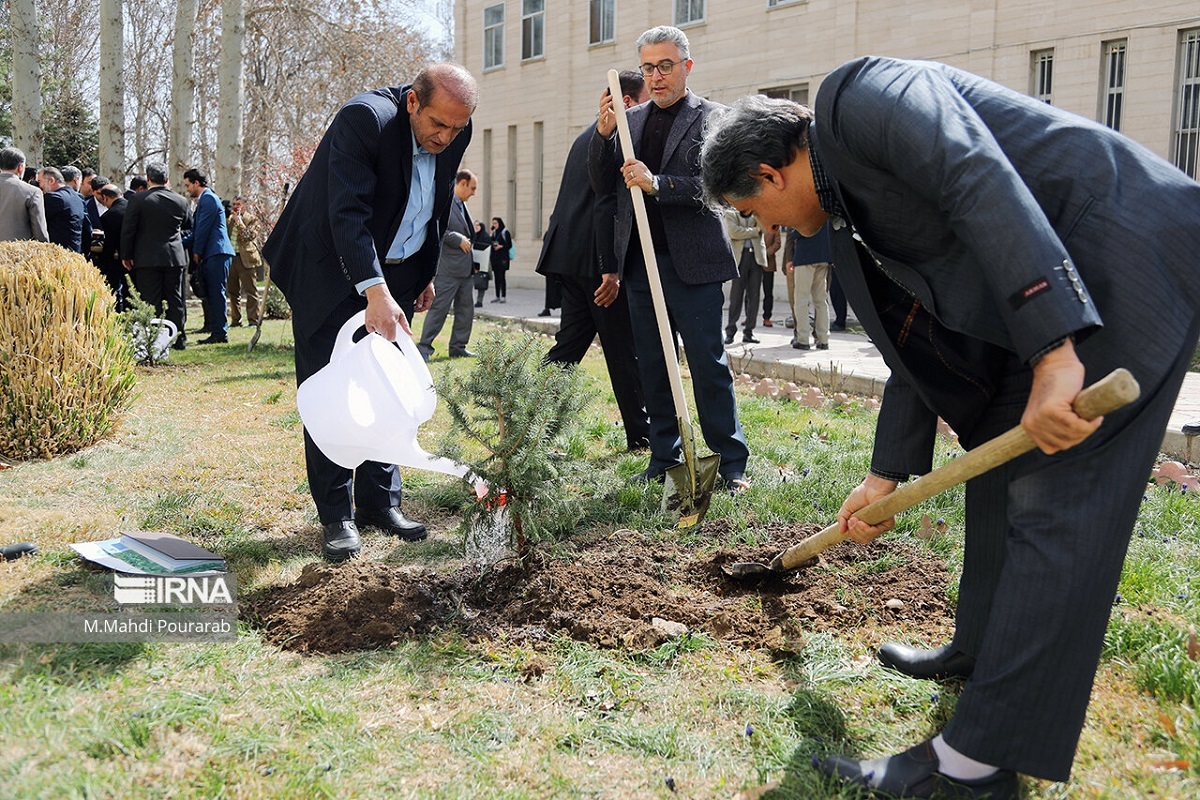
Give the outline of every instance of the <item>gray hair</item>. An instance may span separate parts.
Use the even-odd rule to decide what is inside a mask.
[[[62,184],[65,183],[63,173],[57,168],[48,166],[40,169],[38,174],[41,176],[48,176],[54,179],[58,183]]]
[[[683,60],[690,58],[689,40],[684,32],[677,27],[662,25],[650,29],[641,34],[636,43],[636,47],[639,54],[644,46],[663,43],[675,43]]]
[[[760,163],[779,168],[792,162],[797,155],[807,150],[809,128],[813,120],[812,110],[791,101],[756,95],[739,98],[727,111],[712,115],[708,119],[701,151],[701,170],[704,187],[704,200],[712,207],[728,206],[731,200],[743,200],[757,196],[762,189],[758,175]]]
[[[63,177],[63,181],[69,183],[81,178],[81,173],[79,169],[73,166],[68,165],[60,168],[60,171]]]
[[[12,171],[23,165],[26,161],[26,157],[22,150],[15,147],[5,147],[0,150],[0,170]]]
[[[159,185],[165,185],[167,182],[167,170],[165,165],[160,163],[151,163],[146,165],[146,177],[148,182]]]

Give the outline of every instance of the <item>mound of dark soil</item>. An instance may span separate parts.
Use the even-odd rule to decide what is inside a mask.
[[[785,548],[817,530],[815,525],[773,527],[769,544],[751,549],[698,551],[626,530],[579,548],[568,558],[539,558],[522,567],[502,563],[487,569],[465,568],[444,577],[430,571],[356,560],[340,565],[308,564],[295,584],[271,589],[243,604],[243,615],[278,645],[296,651],[327,653],[384,647],[400,639],[454,628],[475,639],[500,638],[534,644],[560,634],[607,648],[641,649],[653,647],[684,630],[703,632],[737,646],[785,652],[798,648],[809,632],[903,625],[905,635],[934,642],[946,636],[953,619],[944,594],[948,577],[945,565],[924,548],[893,540],[864,547],[848,543],[826,551],[818,565],[755,582],[736,582],[722,573],[721,565],[739,561],[767,562]]]

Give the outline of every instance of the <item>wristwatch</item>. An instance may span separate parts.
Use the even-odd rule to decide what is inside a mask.
[[[652,196],[657,196],[660,190],[659,177],[658,175],[652,175],[652,185],[651,189],[649,193]]]

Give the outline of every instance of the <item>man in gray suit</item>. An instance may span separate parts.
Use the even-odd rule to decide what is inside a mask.
[[[0,241],[32,240],[45,242],[49,240],[45,214],[43,194],[37,187],[24,182],[25,156],[20,149],[13,147],[0,148]]]
[[[475,228],[465,203],[477,192],[477,178],[470,170],[461,169],[457,172],[447,229],[442,237],[437,269],[433,283],[435,295],[426,317],[421,337],[417,347],[427,362],[434,352],[432,343],[441,330],[452,305],[454,309],[454,319],[449,346],[450,358],[474,356],[467,348],[473,325],[474,306],[473,299],[475,265],[472,252],[472,245]]]
[[[916,676],[971,675],[943,733],[896,756],[866,761],[833,756],[817,764],[827,774],[897,796],[1018,797],[1017,772],[1057,781],[1068,779],[1127,546],[1149,473],[1199,332],[1200,185],[1130,140],[1101,126],[945,65],[865,57],[833,71],[821,87],[815,111],[784,101],[745,97],[707,134],[702,159],[709,198],[811,235],[829,220],[834,258],[850,304],[892,369],[880,412],[870,473],[845,501],[837,517],[853,540],[867,542],[895,524],[867,525],[853,515],[864,505],[893,491],[899,481],[930,469],[937,415],[945,417],[969,449],[1019,423],[1040,448],[967,483],[966,545],[953,644],[930,651],[886,645],[879,657],[892,668]],[[1128,367],[1142,387],[1142,399],[1103,420],[1085,421],[1070,406],[1082,386],[1117,367]]]
[[[705,121],[722,107],[690,92],[685,84],[693,65],[686,35],[676,27],[660,26],[644,32],[637,41],[641,71],[651,92],[651,102],[630,109],[627,116],[637,158],[619,158],[613,97],[604,95],[589,152],[589,175],[597,194],[617,193],[615,244],[619,278],[627,288],[639,367],[650,424],[651,464],[637,477],[642,480],[662,480],[666,470],[679,462],[681,442],[642,249],[636,234],[629,187],[639,186],[646,194],[651,237],[666,304],[687,354],[700,426],[708,447],[721,456],[719,472],[725,486],[736,491],[749,487],[745,477],[748,450],[736,411],[731,375],[721,335],[722,283],[737,276],[737,267],[719,217],[701,202],[699,146]]]

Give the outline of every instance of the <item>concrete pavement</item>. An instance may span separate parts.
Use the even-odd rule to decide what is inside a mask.
[[[879,352],[862,332],[831,333],[829,350],[798,351],[790,346],[792,330],[783,327],[788,305],[777,301],[775,325],[769,328],[757,326],[753,332],[759,344],[743,344],[740,328],[733,343],[726,348],[730,362],[736,372],[828,388],[832,386],[850,393],[879,396],[890,373]],[[544,290],[509,287],[506,304],[494,303],[494,288],[490,288],[482,307],[476,309],[476,314],[484,318],[515,321],[527,327],[553,333],[558,329],[559,310],[553,310],[550,317],[538,317],[544,303]],[[1190,446],[1181,429],[1183,424],[1200,419],[1200,373],[1188,373],[1164,435],[1162,450],[1173,457],[1194,463],[1200,459],[1200,436]]]

